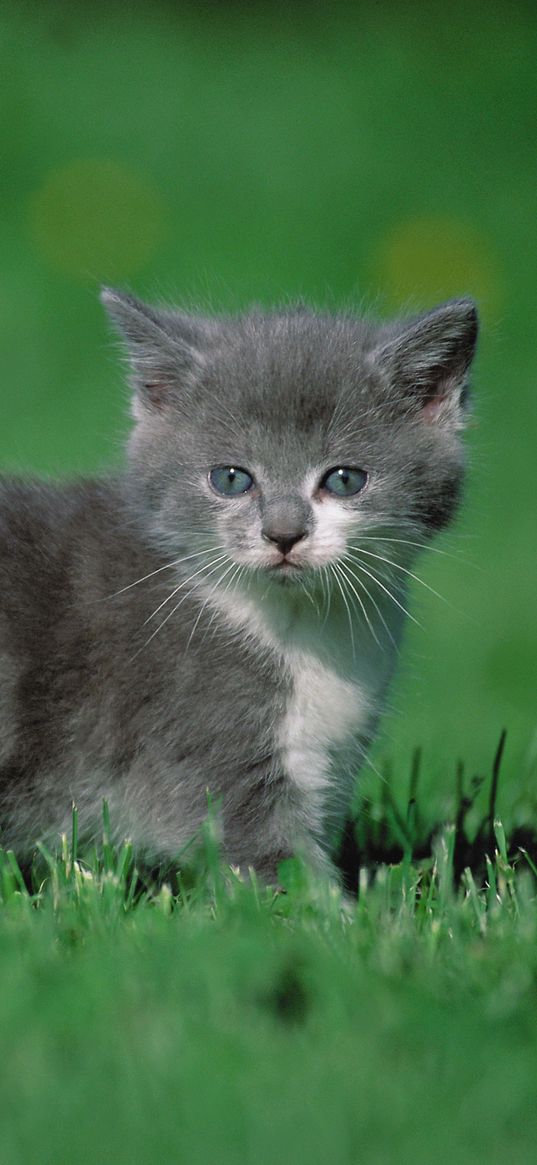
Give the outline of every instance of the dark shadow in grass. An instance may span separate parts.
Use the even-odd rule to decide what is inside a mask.
[[[304,982],[301,965],[284,964],[279,970],[274,981],[266,992],[259,996],[259,1004],[285,1026],[294,1026],[304,1022],[310,1009],[311,1003],[310,994]]]
[[[384,787],[380,814],[374,811],[371,801],[363,803],[358,819],[346,823],[337,859],[346,890],[357,895],[359,888],[360,870],[364,868],[374,875],[375,869],[386,864],[397,865],[406,858],[415,864],[432,860],[435,840],[444,822],[425,828],[419,809],[418,789],[422,756],[419,748],[414,751],[411,768],[406,814],[396,803],[391,793],[389,780]],[[492,857],[497,847],[494,828],[501,765],[505,747],[506,729],[501,733],[491,769],[487,810],[473,836],[469,836],[467,825],[468,816],[487,778],[481,775],[473,775],[466,789],[463,763],[459,761],[456,771],[456,795],[454,860],[453,864],[454,880],[457,885],[465,869],[469,868],[478,884],[482,884],[486,875],[486,856]],[[537,830],[529,826],[522,826],[512,830],[507,838],[508,860],[515,865],[521,858],[522,849],[537,866]]]

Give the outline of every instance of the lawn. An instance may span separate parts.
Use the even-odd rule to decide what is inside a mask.
[[[102,845],[84,860],[66,837],[60,857],[45,856],[31,894],[11,854],[1,856],[0,1029],[2,1033],[2,1161],[9,1165],[31,1161],[237,1163],[355,1163],[502,1162],[516,1152],[518,1162],[534,1162],[537,1131],[537,925],[534,866],[519,850],[516,871],[509,861],[502,824],[497,821],[484,890],[466,869],[457,888],[454,881],[454,827],[438,831],[430,860],[362,870],[359,900],[344,903],[335,888],[312,882],[297,861],[281,868],[284,894],[241,883],[231,871],[220,869],[209,829],[197,870],[173,888],[137,877],[130,848]]]
[[[304,3],[144,3],[77,6],[7,1],[0,17],[0,107],[3,112],[0,285],[3,356],[0,469],[26,473],[91,473],[119,460],[129,414],[122,370],[97,299],[101,281],[144,295],[221,311],[296,299],[388,315],[468,293],[478,300],[482,321],[465,503],[456,525],[420,565],[411,603],[421,626],[410,627],[382,733],[357,795],[357,848],[347,847],[345,866],[361,893],[352,907],[293,863],[281,872],[287,893],[275,895],[221,871],[209,832],[198,868],[151,877],[124,846],[80,854],[69,837],[24,881],[14,855],[1,855],[0,950],[0,1162],[134,1162],[371,1165],[535,1161],[537,1138],[536,876],[537,770],[534,463],[537,440],[535,150],[537,19],[532,4],[333,3],[325,11]],[[507,731],[500,767],[494,764],[502,729]]]

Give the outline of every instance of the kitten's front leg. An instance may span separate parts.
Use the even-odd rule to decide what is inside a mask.
[[[237,783],[221,798],[223,857],[244,874],[251,868],[260,882],[274,886],[279,884],[279,868],[282,862],[294,857],[301,858],[313,876],[339,884],[339,876],[326,848],[322,843],[323,807],[290,780],[282,768],[279,772],[271,759],[271,764],[260,773],[258,765],[248,774],[239,787]]]

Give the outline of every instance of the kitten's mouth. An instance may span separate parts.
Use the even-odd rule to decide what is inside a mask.
[[[280,580],[289,579],[298,576],[301,572],[303,567],[286,559],[282,559],[281,561],[268,567],[269,572]]]

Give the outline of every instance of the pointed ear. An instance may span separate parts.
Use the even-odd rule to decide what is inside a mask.
[[[411,408],[419,410],[425,423],[443,423],[458,427],[463,424],[468,392],[468,373],[475,351],[478,332],[478,318],[476,306],[471,299],[451,301],[418,318],[396,324],[382,330],[374,354],[375,363],[387,373],[395,393]]]
[[[201,363],[201,356],[194,343],[192,329],[186,317],[184,321],[180,314],[156,309],[148,306],[133,296],[103,286],[100,298],[126,347],[131,369],[133,386],[140,402],[150,410],[162,410],[176,394],[194,379],[196,369]]]

